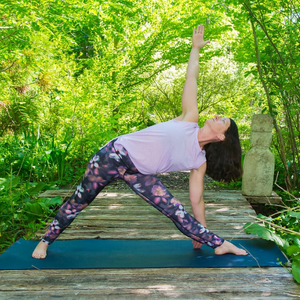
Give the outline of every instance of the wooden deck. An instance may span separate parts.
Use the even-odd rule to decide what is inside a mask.
[[[0,299],[51,299],[55,298],[68,299],[234,299],[300,299],[300,286],[293,279],[292,275],[284,268],[198,268],[133,269],[39,270],[0,271]],[[172,222],[129,190],[122,191],[110,191],[100,194],[88,208],[81,213],[67,230],[61,235],[60,239],[81,239],[90,238],[113,239],[185,239],[186,237],[179,232]],[[226,239],[251,238],[255,237],[244,233],[243,224],[254,219],[250,218],[256,214],[239,191],[205,191],[205,197],[208,228]],[[190,211],[188,192],[170,190],[176,197],[185,204],[186,211]],[[51,196],[58,194],[68,196],[70,191],[60,191],[46,192]]]

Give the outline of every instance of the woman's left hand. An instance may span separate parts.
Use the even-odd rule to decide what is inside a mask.
[[[201,248],[203,244],[194,240],[192,241],[193,245],[193,248],[196,249],[200,249]]]
[[[200,49],[210,42],[209,40],[204,41],[204,27],[201,23],[196,29],[193,29],[193,36],[192,40],[193,44],[193,47]]]

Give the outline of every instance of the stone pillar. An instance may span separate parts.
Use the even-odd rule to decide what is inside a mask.
[[[242,181],[242,194],[248,196],[272,196],[275,162],[274,156],[269,149],[272,139],[272,132],[273,124],[271,116],[263,114],[253,115],[251,128],[252,130],[250,141],[251,141],[251,149],[246,153],[243,167],[244,171]]]

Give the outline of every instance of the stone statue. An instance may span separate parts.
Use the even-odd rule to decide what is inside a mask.
[[[270,152],[269,148],[272,140],[272,129],[273,127],[272,116],[264,114],[253,115],[251,129],[252,129],[251,138],[251,149],[246,153],[243,167],[244,171],[242,181],[242,194],[249,196],[272,196],[275,162],[274,154]]]

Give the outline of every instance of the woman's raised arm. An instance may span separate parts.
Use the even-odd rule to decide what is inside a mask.
[[[198,122],[198,116],[197,93],[197,81],[199,74],[199,53],[200,49],[206,45],[210,41],[204,41],[204,25],[199,25],[196,30],[193,30],[193,34],[192,43],[193,43],[192,48],[190,55],[187,69],[186,80],[184,86],[182,98],[182,115],[176,119],[182,121],[194,122]]]

